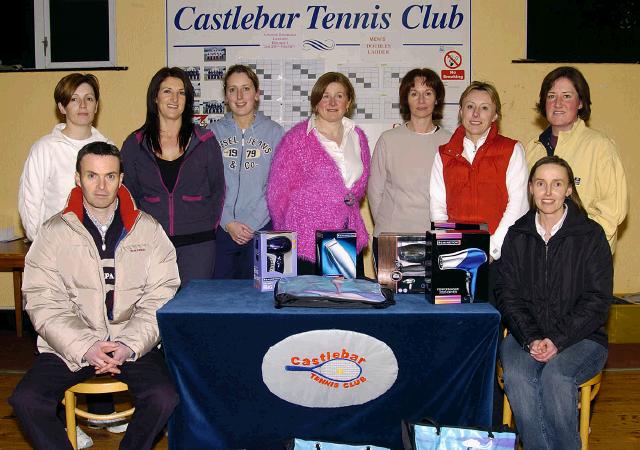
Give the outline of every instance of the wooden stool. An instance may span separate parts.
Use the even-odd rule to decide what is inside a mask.
[[[580,412],[579,419],[579,432],[581,439],[581,446],[582,450],[588,450],[589,446],[588,440],[589,436],[589,427],[591,408],[591,402],[596,396],[600,390],[602,377],[602,372],[600,372],[579,386],[580,395],[578,404],[578,408]],[[508,425],[511,429],[513,426],[513,414],[505,391],[504,397],[503,412],[503,424]],[[499,386],[504,391],[504,376],[503,369],[499,361],[496,372]]]
[[[77,450],[76,419],[76,415],[88,419],[107,420],[129,418],[134,412],[135,408],[131,408],[125,411],[110,413],[112,414],[93,414],[76,407],[76,394],[101,394],[121,392],[128,390],[128,386],[124,383],[117,380],[109,376],[96,377],[75,385],[65,391],[64,401],[67,429],[67,434],[70,442],[74,450]]]
[[[25,262],[25,257],[30,244],[25,243],[23,239],[19,239],[11,242],[0,242],[0,271],[9,271],[13,272],[13,285],[15,314],[16,332],[18,337],[22,337],[22,322],[23,304],[21,288],[22,284],[22,278]]]
[[[579,386],[580,392],[580,400],[578,404],[578,407],[580,411],[580,423],[579,428],[582,445],[581,446],[582,450],[588,450],[589,446],[588,441],[590,429],[589,425],[590,421],[591,406],[591,402],[596,396],[600,390],[602,377],[602,372],[599,373]]]

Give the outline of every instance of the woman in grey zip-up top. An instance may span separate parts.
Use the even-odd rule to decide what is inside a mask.
[[[271,223],[265,197],[267,180],[273,153],[284,132],[281,126],[257,110],[260,94],[258,77],[252,69],[243,65],[232,65],[227,71],[223,80],[225,102],[229,111],[221,120],[212,123],[209,127],[215,134],[222,152],[226,185],[226,196],[220,226],[217,231],[216,264],[214,278],[253,278],[253,256],[252,241],[255,230],[271,230]]]

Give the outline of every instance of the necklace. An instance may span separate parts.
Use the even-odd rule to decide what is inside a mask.
[[[420,134],[429,134],[433,133],[439,129],[438,125],[432,124],[432,128],[431,129],[424,131],[417,131],[414,126],[413,123],[409,121],[406,126],[411,131]]]
[[[86,211],[88,216],[94,225],[98,230],[100,234],[102,241],[102,246],[101,244],[102,251],[106,251],[106,244],[105,240],[107,231],[113,221],[115,213],[118,207],[118,200],[116,197],[115,207],[108,218],[106,224],[103,224],[92,214],[87,206],[86,202],[83,201],[84,207]]]

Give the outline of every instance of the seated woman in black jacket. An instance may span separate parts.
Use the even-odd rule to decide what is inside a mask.
[[[501,276],[497,288],[499,309],[510,333],[501,344],[500,356],[504,370],[505,387],[525,449],[581,449],[581,443],[578,431],[578,386],[598,373],[604,366],[607,356],[607,336],[604,328],[612,295],[613,273],[611,253],[602,227],[587,217],[575,187],[573,173],[567,162],[556,156],[542,158],[532,167],[529,178],[530,210],[509,229],[502,248]]]

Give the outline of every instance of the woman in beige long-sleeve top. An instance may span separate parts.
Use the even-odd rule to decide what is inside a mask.
[[[410,71],[403,77],[399,89],[400,112],[405,123],[383,133],[376,144],[371,165],[371,172],[368,184],[368,200],[375,226],[373,246],[374,254],[377,258],[377,238],[381,232],[396,232],[400,233],[425,232],[430,226],[429,199],[429,178],[434,158],[439,146],[449,141],[451,133],[435,124],[442,118],[445,92],[443,83],[435,72],[426,68],[417,68]]]

